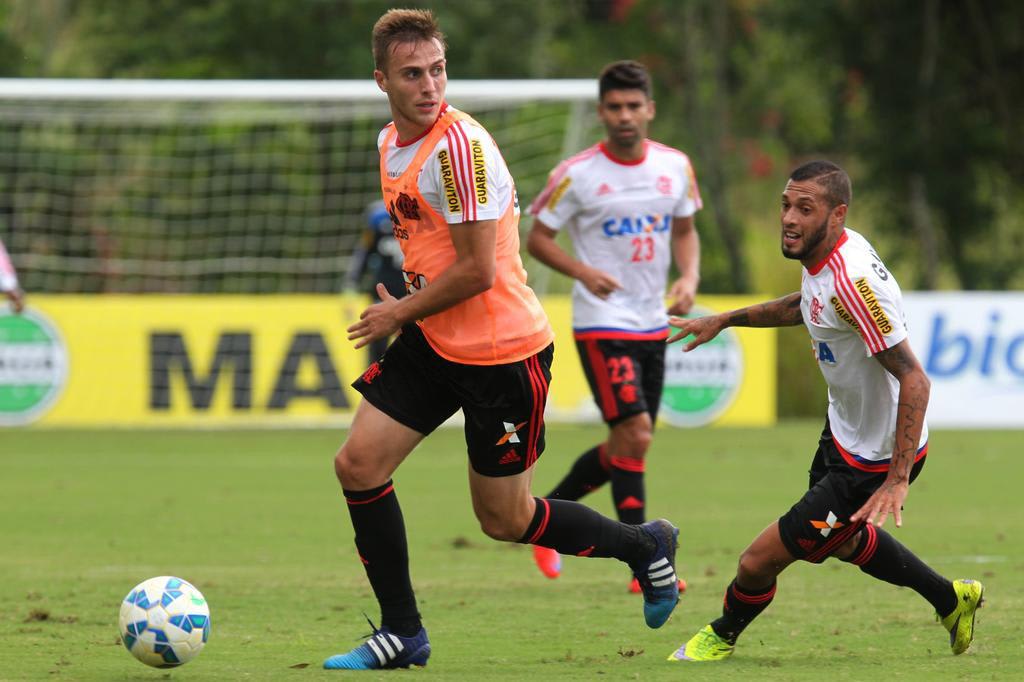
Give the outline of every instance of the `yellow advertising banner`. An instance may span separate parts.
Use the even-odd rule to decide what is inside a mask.
[[[97,295],[83,296],[34,296],[25,315],[0,314],[0,425],[153,427],[302,426],[343,426],[360,398],[349,385],[371,362],[364,349],[354,350],[344,331],[368,302],[364,296],[294,295],[240,296]],[[677,347],[669,348],[663,413],[666,422],[684,425],[766,425],[775,421],[775,336],[772,330],[735,330],[728,343],[701,360],[698,351],[684,356]],[[599,420],[573,344],[569,297],[552,296],[543,300],[557,335],[548,412],[549,420]],[[720,310],[750,304],[752,297],[707,297],[698,300],[705,309]]]

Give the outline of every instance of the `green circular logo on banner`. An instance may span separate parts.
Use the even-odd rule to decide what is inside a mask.
[[[665,377],[661,413],[669,423],[676,426],[691,427],[707,424],[718,417],[733,403],[743,379],[743,357],[741,344],[733,330],[726,328],[714,339],[687,353],[682,352],[682,346],[690,337],[670,345],[667,350]],[[687,318],[704,316],[712,312],[705,309],[694,308]]]
[[[20,315],[0,313],[0,425],[17,425],[29,423],[45,413],[62,392],[67,376],[68,363],[65,346],[55,327],[38,313],[26,310]]]

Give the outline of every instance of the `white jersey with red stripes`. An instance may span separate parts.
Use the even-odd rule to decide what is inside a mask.
[[[18,288],[18,281],[16,272],[2,241],[0,241],[0,291],[13,291]]]
[[[908,335],[900,287],[866,239],[847,227],[832,252],[820,263],[802,272],[801,313],[812,340],[812,349],[828,386],[829,400],[828,414],[833,437],[849,464],[870,471],[885,471],[893,453],[899,383],[873,356],[904,341]],[[928,428],[924,424],[919,447],[927,444]]]
[[[616,278],[623,286],[605,299],[598,298],[577,281],[573,289],[573,324],[575,332],[624,333],[630,337],[663,336],[667,329],[667,317],[664,303],[666,280],[671,260],[671,227],[674,218],[691,216],[703,206],[692,167],[688,156],[676,149],[645,139],[643,157],[635,162],[616,159],[602,142],[564,161],[552,172],[544,189],[530,207],[530,213],[553,230],[568,229],[578,260]]]
[[[444,137],[440,140],[424,165],[418,180],[418,188],[425,201],[450,224],[455,224],[480,220],[497,220],[512,202],[518,215],[518,202],[512,177],[493,139],[485,129],[471,121],[461,120],[452,125]],[[388,176],[394,178],[401,174],[413,160],[429,130],[414,139],[389,145],[385,165]],[[380,132],[377,143],[380,150],[388,127]],[[482,200],[477,195],[482,185],[487,196]],[[485,175],[485,183],[476,182],[480,173]],[[445,104],[441,111],[448,110]]]

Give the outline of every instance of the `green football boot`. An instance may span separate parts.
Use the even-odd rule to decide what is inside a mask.
[[[957,598],[957,604],[954,610],[944,618],[940,618],[942,624],[949,633],[951,649],[954,655],[962,654],[968,649],[973,639],[976,611],[983,605],[983,586],[981,582],[969,579],[958,579],[952,582]]]
[[[687,642],[669,656],[667,660],[673,662],[683,661],[696,662],[716,661],[725,659],[734,653],[735,644],[730,644],[716,633],[715,633],[710,624],[705,626]]]

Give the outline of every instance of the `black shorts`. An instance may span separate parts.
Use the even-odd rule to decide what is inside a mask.
[[[646,412],[650,415],[652,422],[656,421],[664,383],[666,346],[665,340],[631,340],[598,338],[576,339],[576,345],[587,380],[604,421],[611,426],[629,417]]]
[[[838,450],[832,436],[827,418],[809,473],[809,491],[778,521],[781,539],[793,557],[813,563],[821,563],[863,527],[863,521],[851,525],[849,517],[856,512],[885,481],[887,472],[867,472],[849,465]],[[910,482],[914,481],[923,467],[926,458],[922,455],[911,469]]]
[[[500,365],[472,365],[453,362],[442,357],[433,350],[416,324],[406,326],[380,359],[372,364],[352,385],[370,403],[400,423],[427,436],[461,408],[465,418],[465,436],[471,465],[478,474],[495,477],[515,475],[531,467],[545,448],[544,412],[550,379],[553,344],[526,360]]]

